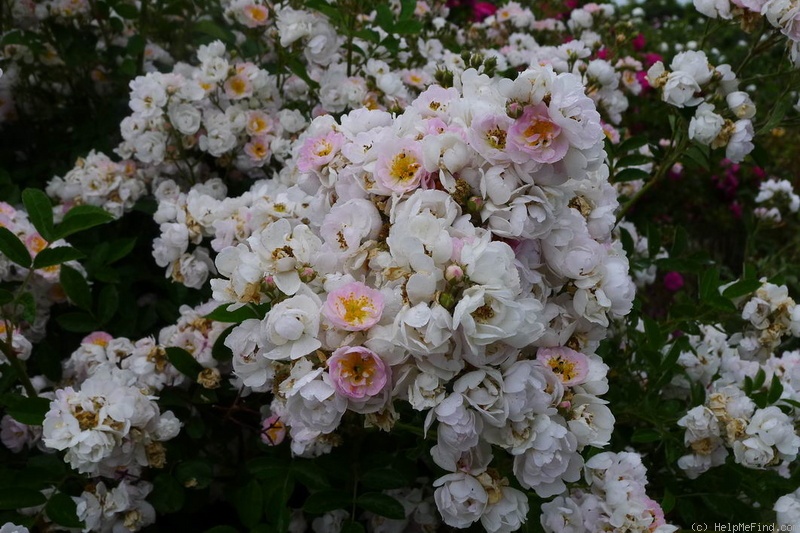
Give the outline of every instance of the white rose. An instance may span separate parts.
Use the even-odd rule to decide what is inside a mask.
[[[262,336],[266,341],[267,349],[265,355],[268,359],[279,360],[294,360],[310,353],[319,348],[322,343],[316,338],[319,331],[321,306],[319,302],[306,295],[296,295],[275,305],[270,311],[262,323]]]
[[[445,523],[456,528],[465,528],[480,519],[488,502],[488,495],[479,481],[474,476],[461,472],[444,476],[436,480],[433,485],[437,488],[434,493],[434,499],[438,509]]]
[[[724,124],[724,119],[719,115],[714,112],[714,105],[703,102],[697,109],[690,122],[688,133],[690,138],[696,140],[705,145],[709,145],[714,141],[721,131]]]

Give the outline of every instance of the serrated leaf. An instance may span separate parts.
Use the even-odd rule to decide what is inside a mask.
[[[260,521],[263,510],[263,494],[261,486],[258,481],[253,479],[236,491],[233,502],[242,523],[248,527],[253,527]]]
[[[13,488],[6,488],[0,489],[0,510],[12,510],[30,507],[35,507],[44,504],[46,500],[45,496],[38,490],[28,488],[17,487]]]
[[[56,321],[64,330],[79,333],[84,333],[96,330],[98,325],[97,320],[91,315],[85,312],[69,312],[57,316]]]
[[[22,200],[31,222],[41,236],[48,241],[53,241],[53,211],[52,204],[48,196],[42,191],[38,189],[29,188],[22,191]]]
[[[57,246],[59,247],[47,248],[38,253],[33,260],[33,268],[38,269],[61,264],[66,262],[84,258],[86,256],[81,251],[69,246]]]
[[[111,214],[96,206],[84,205],[79,205],[70,209],[64,217],[62,222],[55,227],[54,232],[54,238],[59,239],[64,238],[75,233],[109,222],[114,218]]]
[[[384,517],[397,520],[401,520],[405,518],[405,510],[402,504],[394,498],[385,494],[376,492],[366,493],[358,497],[356,501],[357,505],[365,510]]]
[[[6,412],[17,421],[23,424],[34,426],[38,426],[42,425],[45,415],[50,410],[50,400],[45,398],[37,397],[32,398],[15,395],[9,395],[4,398],[4,402],[7,407]]]
[[[0,226],[0,251],[13,262],[23,267],[28,268],[31,264],[31,256],[27,248],[17,236],[5,227]]]
[[[255,310],[251,306],[247,305],[244,306],[232,311],[226,310],[231,304],[222,304],[203,317],[208,319],[220,322],[233,323],[240,323],[247,319],[254,318],[260,318]]]
[[[173,366],[193,381],[196,381],[199,373],[203,371],[204,367],[185,349],[178,347],[166,347],[165,351],[168,359]]]
[[[351,497],[347,494],[339,490],[334,490],[330,489],[317,492],[310,495],[306,500],[302,507],[305,512],[316,514],[321,514],[338,509],[342,509],[349,508],[352,503]]]
[[[77,517],[77,507],[75,501],[66,494],[59,492],[50,497],[45,508],[45,512],[50,520],[61,526],[69,528],[79,528],[83,527],[83,522]]]

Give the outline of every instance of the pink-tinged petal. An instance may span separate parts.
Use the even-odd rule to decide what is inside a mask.
[[[338,392],[342,395],[350,398],[361,399],[374,396],[380,393],[388,382],[388,369],[384,362],[375,352],[363,347],[343,346],[335,351],[327,361],[329,373]]]
[[[329,293],[322,309],[323,314],[335,327],[350,331],[360,331],[368,329],[373,326],[380,320],[384,306],[384,297],[379,291],[371,288],[359,282],[353,282]]]
[[[545,367],[549,369],[562,381],[563,385],[568,387],[578,385],[584,382],[588,376],[589,364],[588,358],[586,355],[566,347],[555,347],[553,348],[539,348],[537,355],[537,360],[543,363]]]

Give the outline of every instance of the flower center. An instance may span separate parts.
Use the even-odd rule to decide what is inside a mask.
[[[339,304],[344,311],[343,320],[352,325],[357,325],[365,322],[370,317],[371,313],[375,309],[373,303],[368,297],[364,296],[359,297],[352,293],[348,296],[339,298]]]
[[[549,359],[548,364],[554,373],[558,374],[565,383],[575,378],[577,375],[576,367],[574,362],[566,360],[560,357]]]
[[[390,171],[391,176],[400,182],[408,182],[413,180],[417,172],[421,166],[413,156],[405,151],[403,151],[395,156],[392,160]]]

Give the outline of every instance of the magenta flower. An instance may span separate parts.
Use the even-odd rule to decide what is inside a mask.
[[[489,2],[477,2],[473,5],[472,12],[472,20],[476,22],[482,21],[488,17],[495,14],[497,10],[497,6]]]
[[[338,392],[346,397],[358,399],[375,396],[382,391],[388,380],[388,368],[382,360],[375,352],[363,347],[343,346],[335,351],[328,360],[328,371]]]
[[[682,288],[684,284],[684,280],[681,274],[675,271],[667,272],[664,278],[664,285],[667,290],[672,292],[676,292]]]

